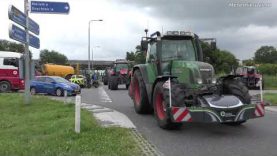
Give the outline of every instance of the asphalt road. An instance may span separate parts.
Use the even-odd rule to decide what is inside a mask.
[[[82,102],[100,105],[114,109],[128,116],[130,119],[136,126],[139,132],[158,148],[158,150],[167,156],[179,156],[183,155],[192,156],[213,156],[217,155],[222,156],[277,156],[277,112],[267,112],[265,117],[260,119],[250,120],[241,126],[235,127],[219,124],[208,124],[192,123],[184,125],[181,130],[168,131],[159,128],[153,115],[139,115],[135,113],[132,100],[129,97],[127,92],[122,85],[118,91],[109,91],[105,85],[103,88],[84,89],[82,92]]]

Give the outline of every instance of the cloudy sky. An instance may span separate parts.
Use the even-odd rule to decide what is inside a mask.
[[[80,59],[85,60],[88,56],[88,21],[94,19],[103,19],[103,22],[93,22],[91,26],[91,43],[94,53],[94,59],[103,60],[108,60],[120,58],[124,58],[127,51],[132,51],[140,41],[140,37],[144,34],[143,30],[147,28],[152,32],[156,31],[179,30],[187,30],[195,32],[201,37],[213,37],[217,38],[218,48],[232,52],[239,59],[245,59],[253,57],[256,49],[263,45],[271,45],[277,47],[277,1],[273,0],[62,0],[70,3],[70,15],[40,14],[29,14],[32,19],[39,23],[41,32],[39,36],[41,43],[41,49],[47,49],[59,51],[64,54],[70,59]],[[8,18],[8,11],[9,5],[13,5],[23,11],[24,9],[24,0],[0,0],[0,39],[4,39],[12,41],[8,35],[9,24],[12,23]],[[31,48],[35,58],[39,57],[39,50]]]

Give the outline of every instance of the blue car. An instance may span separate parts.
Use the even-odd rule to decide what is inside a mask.
[[[54,95],[59,96],[63,96],[66,90],[68,96],[72,95],[75,95],[79,93],[81,93],[81,89],[79,85],[72,83],[65,79],[61,77],[55,76],[37,76],[34,81],[33,79],[31,82],[30,88],[31,94],[41,93]]]

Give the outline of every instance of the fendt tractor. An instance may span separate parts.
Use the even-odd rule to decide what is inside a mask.
[[[110,71],[109,73],[108,80],[108,88],[112,90],[116,90],[118,89],[118,85],[123,84],[127,85],[126,86],[126,89],[128,89],[129,85],[129,67],[128,62],[127,60],[119,59],[115,61],[114,66]]]
[[[198,36],[192,32],[174,31],[170,31],[163,35],[159,32],[155,32],[148,38],[146,30],[146,37],[142,37],[141,44],[141,50],[147,53],[145,64],[135,65],[132,70],[132,75],[129,90],[129,96],[133,99],[135,111],[140,114],[151,113],[154,111],[154,114],[160,127],[166,129],[173,129],[180,128],[183,123],[188,122],[211,122],[224,123],[232,125],[239,125],[250,119],[264,116],[264,105],[262,100],[251,104],[251,99],[248,90],[242,82],[238,80],[236,75],[227,75],[216,79],[213,66],[207,63],[203,62],[203,54],[200,45],[200,40]],[[217,45],[213,43],[212,45]]]

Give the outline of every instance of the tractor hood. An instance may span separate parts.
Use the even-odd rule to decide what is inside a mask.
[[[172,62],[171,69],[172,75],[178,77],[178,79],[181,83],[192,84],[210,84],[215,83],[215,79],[214,70],[213,66],[207,63],[203,62],[193,61],[189,61],[175,60],[173,61]]]

